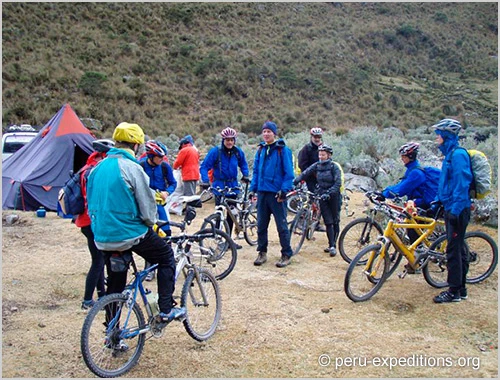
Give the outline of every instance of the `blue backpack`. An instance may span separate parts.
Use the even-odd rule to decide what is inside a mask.
[[[441,170],[432,166],[422,167],[417,167],[424,172],[426,180],[425,187],[424,197],[425,201],[429,203],[434,200],[438,190],[439,185],[439,181],[441,174]]]

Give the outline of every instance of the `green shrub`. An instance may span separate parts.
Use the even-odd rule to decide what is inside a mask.
[[[102,73],[89,71],[84,73],[80,79],[78,87],[84,92],[84,94],[96,97],[102,94],[103,90],[102,84],[107,80],[106,74]]]

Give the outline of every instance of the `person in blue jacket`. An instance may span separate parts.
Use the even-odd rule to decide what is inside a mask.
[[[200,186],[204,189],[210,188],[209,177],[209,171],[213,169],[213,181],[212,186],[215,188],[234,188],[238,186],[238,167],[242,174],[241,181],[248,184],[250,181],[248,164],[243,150],[235,145],[236,141],[237,133],[233,128],[227,127],[221,131],[222,142],[220,146],[213,147],[207,154],[200,167],[201,182]],[[226,197],[236,199],[240,191],[236,189]],[[220,205],[220,194],[214,189],[216,205]],[[233,222],[231,218],[227,218],[230,235],[233,228]],[[236,244],[237,249],[242,249],[241,245]]]
[[[389,186],[382,191],[383,196],[386,198],[393,198],[396,196],[402,197],[406,195],[409,200],[414,200],[417,207],[425,209],[429,208],[437,193],[437,188],[433,189],[428,189],[428,184],[426,180],[425,172],[421,168],[419,160],[417,158],[420,144],[415,142],[409,142],[400,147],[399,152],[402,161],[406,167],[406,171],[399,183]]]
[[[439,146],[439,150],[445,155],[443,162],[438,191],[437,200],[443,205],[447,238],[446,254],[447,258],[447,280],[449,289],[434,297],[434,303],[442,303],[457,302],[467,298],[466,277],[469,267],[468,254],[465,244],[465,232],[470,219],[470,210],[471,202],[469,194],[469,188],[473,179],[469,155],[467,151],[459,146],[458,134],[461,129],[461,125],[459,121],[452,119],[443,119],[433,127],[437,136],[436,140]]]
[[[290,243],[290,235],[286,218],[286,194],[293,189],[294,170],[291,151],[283,139],[277,139],[277,125],[271,121],[266,121],[262,127],[262,137],[264,141],[260,143],[254,159],[252,180],[249,189],[252,195],[257,193],[257,207],[258,241],[257,250],[259,254],[253,265],[259,266],[267,261],[268,241],[268,228],[271,215],[274,216],[281,247],[281,258],[275,265],[280,268],[289,265],[293,253]]]
[[[164,206],[168,196],[174,192],[177,186],[177,182],[174,177],[172,169],[168,163],[163,159],[167,155],[166,148],[154,140],[150,140],[145,143],[145,152],[146,156],[138,161],[148,176],[150,180],[149,184],[150,188],[156,191],[156,195],[158,219],[164,221],[170,221]],[[167,224],[161,227],[167,236],[171,236],[170,224]],[[150,271],[145,281],[152,281],[155,276],[155,271]],[[152,264],[146,261],[145,270]]]
[[[157,211],[154,192],[149,186],[149,179],[135,158],[139,148],[144,142],[144,133],[140,125],[123,122],[114,129],[113,138],[116,142],[115,147],[109,150],[106,158],[91,171],[87,183],[87,192],[88,212],[97,248],[103,251],[108,272],[107,294],[120,293],[124,290],[127,279],[127,271],[134,251],[150,263],[158,264],[158,301],[160,312],[157,318],[158,322],[165,323],[185,318],[186,312],[185,308],[175,308],[173,296],[175,284],[175,261],[172,249],[152,228],[156,221]]]

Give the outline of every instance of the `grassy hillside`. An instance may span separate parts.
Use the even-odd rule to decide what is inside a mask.
[[[445,116],[456,116],[466,123],[477,127],[497,125],[498,111],[498,4],[492,3],[2,3],[2,84],[3,126],[14,123],[44,124],[65,102],[69,102],[80,117],[91,117],[103,121],[105,136],[122,120],[138,122],[152,137],[181,130],[207,140],[223,126],[230,124],[251,136],[258,132],[264,120],[274,118],[285,132],[300,131],[315,125],[340,133],[357,126],[396,127],[404,130],[430,124]]]

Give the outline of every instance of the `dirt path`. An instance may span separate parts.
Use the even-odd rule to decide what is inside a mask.
[[[220,285],[223,297],[223,316],[221,325],[214,337],[206,343],[197,343],[188,336],[179,322],[166,328],[163,338],[149,340],[138,364],[127,377],[443,377],[498,377],[498,270],[482,284],[469,286],[469,300],[457,304],[439,305],[432,304],[432,297],[440,291],[427,285],[422,275],[407,276],[403,281],[394,275],[370,301],[355,304],[344,295],[343,282],[347,265],[340,256],[331,258],[322,251],[327,242],[325,233],[316,233],[316,241],[305,242],[303,249],[288,268],[280,269],[273,266],[279,255],[277,235],[272,221],[270,233],[272,245],[268,263],[259,268],[252,266],[257,253],[242,240],[236,268]],[[37,218],[33,212],[20,213],[21,222],[13,226],[3,225],[2,256],[2,314],[2,377],[93,377],[82,360],[80,350],[80,332],[85,313],[80,310],[85,277],[90,261],[84,237],[70,221],[49,213],[46,218]],[[362,195],[356,194],[350,206],[358,215],[363,210]],[[213,204],[207,204],[199,213],[197,224],[213,210]],[[330,365],[321,366],[318,362],[319,355],[329,355]],[[496,238],[497,230],[489,230],[490,234]],[[343,217],[342,226],[352,219]],[[14,212],[4,211],[4,216]]]

